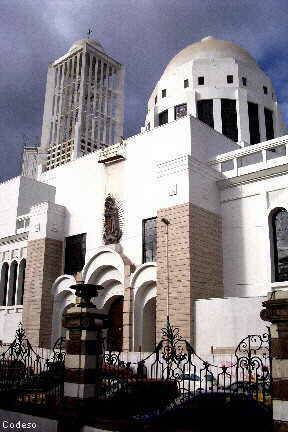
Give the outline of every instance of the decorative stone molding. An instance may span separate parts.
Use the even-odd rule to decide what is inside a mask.
[[[99,150],[99,154],[98,163],[100,163],[109,164],[125,160],[127,156],[126,145],[126,144],[122,142],[123,143],[118,143],[114,145],[112,145],[100,151]]]

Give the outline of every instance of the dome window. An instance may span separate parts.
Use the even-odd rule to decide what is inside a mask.
[[[198,119],[213,128],[214,128],[213,108],[213,99],[205,99],[203,100],[198,100],[197,103],[197,111]]]
[[[162,98],[165,98],[167,94],[166,89],[162,89]]]
[[[199,76],[198,79],[198,85],[204,85],[204,76]]]
[[[267,108],[264,108],[265,123],[266,131],[266,138],[267,140],[274,139],[274,135],[273,116],[273,112]]]
[[[242,82],[243,86],[247,86],[247,78],[246,77],[242,77]]]
[[[221,107],[222,129],[222,134],[234,141],[237,142],[238,140],[237,116],[236,104],[236,100],[234,99],[221,99]]]
[[[228,84],[232,84],[233,82],[233,75],[227,75],[227,82]]]
[[[190,80],[186,79],[184,81],[184,88],[188,88],[189,86],[189,81]]]
[[[266,94],[267,96],[268,92],[267,86],[263,86],[263,90],[264,94]]]
[[[256,144],[260,142],[260,132],[259,119],[258,104],[252,103],[253,102],[248,102],[248,114],[249,122],[250,140],[250,144]]]
[[[154,101],[156,106],[158,100],[157,95],[156,95]]]

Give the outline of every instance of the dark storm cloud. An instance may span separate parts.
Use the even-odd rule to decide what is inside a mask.
[[[286,115],[288,111],[286,101],[288,87],[286,74],[288,53],[286,38],[288,15],[288,0],[245,1],[203,0],[54,0],[0,0],[0,46],[1,50],[0,73],[0,178],[4,179],[18,174],[24,135],[28,136],[30,144],[35,144],[41,134],[41,127],[47,67],[48,63],[65,53],[74,41],[83,37],[89,28],[93,28],[93,37],[101,42],[107,52],[126,66],[125,111],[125,136],[129,136],[138,132],[144,121],[147,99],[167,63],[182,48],[208,35],[230,40],[241,45],[251,53],[271,78]]]

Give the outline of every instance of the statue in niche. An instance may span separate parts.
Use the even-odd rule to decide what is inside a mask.
[[[122,231],[120,227],[119,217],[119,213],[117,205],[114,198],[110,195],[108,195],[105,200],[104,221],[104,231],[103,236],[104,244],[114,244],[119,243],[122,236]]]

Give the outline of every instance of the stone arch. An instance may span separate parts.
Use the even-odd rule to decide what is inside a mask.
[[[91,283],[103,286],[103,289],[98,294],[96,298],[92,299],[98,310],[111,315],[111,319],[112,329],[107,331],[107,336],[111,343],[110,344],[109,348],[113,350],[121,350],[123,343],[123,306],[124,298],[125,264],[121,255],[115,250],[109,247],[102,247],[88,262],[85,267],[83,273],[83,278],[85,283]]]
[[[142,351],[144,350],[150,351],[154,349],[154,343],[156,331],[156,317],[152,318],[154,322],[150,322],[149,327],[145,321],[145,307],[149,307],[152,308],[152,302],[155,302],[157,294],[156,283],[157,279],[156,274],[156,263],[147,263],[140,266],[133,275],[131,282],[131,286],[133,290],[134,304],[133,318],[134,324],[134,350],[138,351],[140,346]],[[144,333],[153,331],[153,334],[150,338]],[[144,341],[145,346],[142,345]]]
[[[9,266],[7,262],[4,262],[1,269],[0,289],[0,306],[6,306],[7,298],[8,278],[9,270]]]
[[[93,301],[98,309],[108,312],[111,305],[111,299],[116,296],[124,296],[124,263],[120,254],[116,251],[108,247],[103,247],[91,258],[85,266],[83,272],[83,279],[85,283],[91,283],[101,285],[104,289],[100,291],[98,297],[94,298]]]
[[[51,341],[52,347],[56,340],[63,334],[62,323],[62,317],[64,312],[68,307],[76,304],[75,292],[69,287],[75,284],[76,282],[74,277],[70,275],[62,275],[56,279],[52,286],[51,293],[54,298],[53,305],[52,328],[52,334]]]
[[[19,264],[18,279],[17,295],[16,304],[19,305],[23,305],[24,288],[25,282],[26,261],[25,259],[24,259],[22,259]]]
[[[15,305],[16,299],[17,279],[18,268],[18,264],[17,261],[12,261],[11,266],[10,264],[9,280],[8,299],[7,305],[10,306],[11,306]]]

